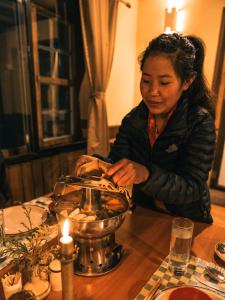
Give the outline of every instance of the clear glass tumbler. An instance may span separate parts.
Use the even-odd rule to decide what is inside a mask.
[[[172,223],[171,238],[170,243],[169,264],[169,268],[172,273],[176,275],[181,275],[185,273],[186,271],[190,256],[190,254],[192,239],[194,224],[190,219],[178,217],[173,219]]]

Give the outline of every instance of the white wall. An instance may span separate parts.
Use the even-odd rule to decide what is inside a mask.
[[[114,59],[111,74],[106,93],[106,100],[109,126],[119,125],[124,115],[130,111],[133,107],[134,99],[133,101],[134,93],[135,75],[136,53],[136,41],[137,19],[137,4],[138,0],[128,0],[131,5],[131,8],[127,8],[123,3],[119,3],[116,38],[115,42]]]
[[[127,0],[132,6],[130,9],[121,3],[119,4],[118,25],[116,37],[116,42],[114,58],[111,75],[107,90],[106,97],[109,125],[119,125],[124,115],[129,112],[131,108],[141,100],[139,89],[140,72],[137,58],[147,45],[152,38],[163,32],[164,20],[164,11],[167,4],[167,0]],[[206,48],[205,73],[210,85],[212,83],[219,33],[223,6],[225,8],[225,0],[180,0],[181,8],[185,16],[184,21],[183,34],[194,34],[200,37],[205,41]]]

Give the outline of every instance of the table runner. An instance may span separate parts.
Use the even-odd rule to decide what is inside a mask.
[[[50,197],[39,197],[28,202],[22,203],[25,205],[30,204],[39,206],[45,209],[46,209],[47,212],[49,212],[48,206],[52,201]],[[47,241],[49,241],[56,237],[58,233],[58,229],[56,224],[52,224],[50,218],[47,218],[46,222],[49,226],[51,234],[47,237]],[[7,259],[0,263],[0,270],[1,270],[9,264],[12,259],[8,259],[10,258]],[[14,235],[13,237],[17,239],[21,239],[21,241],[24,237],[25,239],[26,233],[22,234]],[[10,240],[10,236],[7,236],[6,234],[6,242]]]
[[[193,285],[201,287],[207,287],[197,281],[196,276],[203,276],[204,270],[207,265],[214,266],[214,264],[201,259],[197,257],[191,256],[187,271],[183,276],[175,277],[168,269],[168,256],[166,258],[144,286],[140,292],[135,298],[135,300],[143,300],[148,296],[150,288],[155,285],[155,281],[162,277],[161,285],[158,290],[162,290],[169,287],[178,286],[187,284],[189,285]],[[225,295],[217,291],[213,291],[220,295],[224,296]],[[219,285],[225,289],[225,283]]]

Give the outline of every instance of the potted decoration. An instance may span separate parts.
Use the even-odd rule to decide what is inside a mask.
[[[50,291],[50,285],[48,279],[48,266],[51,261],[54,257],[53,253],[49,249],[47,242],[47,238],[50,234],[50,230],[49,225],[43,224],[39,227],[35,229],[32,228],[32,222],[30,218],[30,214],[31,208],[28,206],[23,206],[25,215],[28,219],[28,224],[30,225],[22,224],[27,228],[27,233],[23,239],[19,239],[15,238],[10,241],[8,248],[9,253],[12,258],[12,262],[18,270],[18,271],[22,273],[24,281],[26,282],[24,286],[24,290],[31,290],[35,295],[38,300],[40,300],[46,297]]]

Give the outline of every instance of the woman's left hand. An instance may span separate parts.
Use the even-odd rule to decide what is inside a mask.
[[[134,184],[138,184],[144,182],[148,179],[149,175],[149,171],[146,166],[127,159],[121,159],[121,160],[115,163],[112,167],[108,169],[107,175],[111,176],[114,182],[119,186],[128,186]]]

